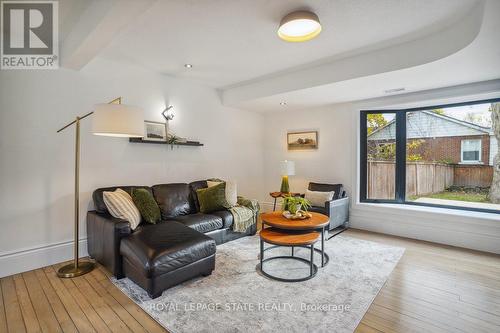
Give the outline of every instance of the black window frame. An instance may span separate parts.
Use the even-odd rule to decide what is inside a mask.
[[[435,105],[412,108],[400,109],[386,109],[360,110],[360,152],[359,199],[361,203],[381,203],[400,204],[451,209],[457,210],[482,212],[500,214],[500,204],[499,210],[458,206],[434,204],[409,201],[406,200],[406,144],[407,140],[406,125],[407,114],[410,112],[456,107],[479,104],[493,103],[500,102],[500,98],[488,99],[457,103]],[[370,114],[395,114],[396,134],[395,184],[395,199],[373,199],[367,198],[367,164],[368,160],[367,151],[367,116]]]

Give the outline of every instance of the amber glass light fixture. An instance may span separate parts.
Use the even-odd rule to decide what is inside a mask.
[[[290,189],[289,185],[288,176],[296,175],[295,174],[295,162],[286,160],[281,162],[281,169],[282,181],[281,185],[280,192],[285,193],[290,193]]]
[[[318,17],[315,13],[308,11],[296,11],[288,14],[281,20],[277,35],[282,39],[289,42],[302,42],[311,40],[320,34],[322,28]]]

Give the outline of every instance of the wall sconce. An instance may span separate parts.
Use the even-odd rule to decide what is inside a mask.
[[[162,112],[163,117],[168,121],[172,120],[174,117],[173,110],[172,112],[173,107],[174,106],[170,105]]]

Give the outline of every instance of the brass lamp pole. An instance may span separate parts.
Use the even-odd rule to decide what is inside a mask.
[[[98,123],[94,122],[94,134],[99,135],[126,137],[143,137],[143,122],[142,111],[136,108],[121,105],[121,96],[108,103],[120,105],[121,109],[117,107],[99,111]],[[62,278],[70,278],[83,275],[93,270],[96,265],[90,261],[79,261],[79,177],[80,155],[80,121],[95,113],[93,111],[81,116],[77,116],[75,120],[66,125],[56,132],[59,133],[74,124],[76,128],[75,135],[75,179],[74,186],[75,190],[74,201],[74,256],[73,263],[63,266],[58,270],[57,275]]]

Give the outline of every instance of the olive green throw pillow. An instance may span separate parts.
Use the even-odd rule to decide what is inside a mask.
[[[148,223],[155,224],[160,221],[161,215],[159,207],[151,193],[145,189],[134,189],[132,192],[132,199],[134,203],[139,211],[143,219]]]
[[[230,207],[226,200],[225,189],[226,183],[222,183],[217,185],[206,188],[199,189],[196,191],[197,193],[201,213],[209,213],[215,211],[224,209]]]

